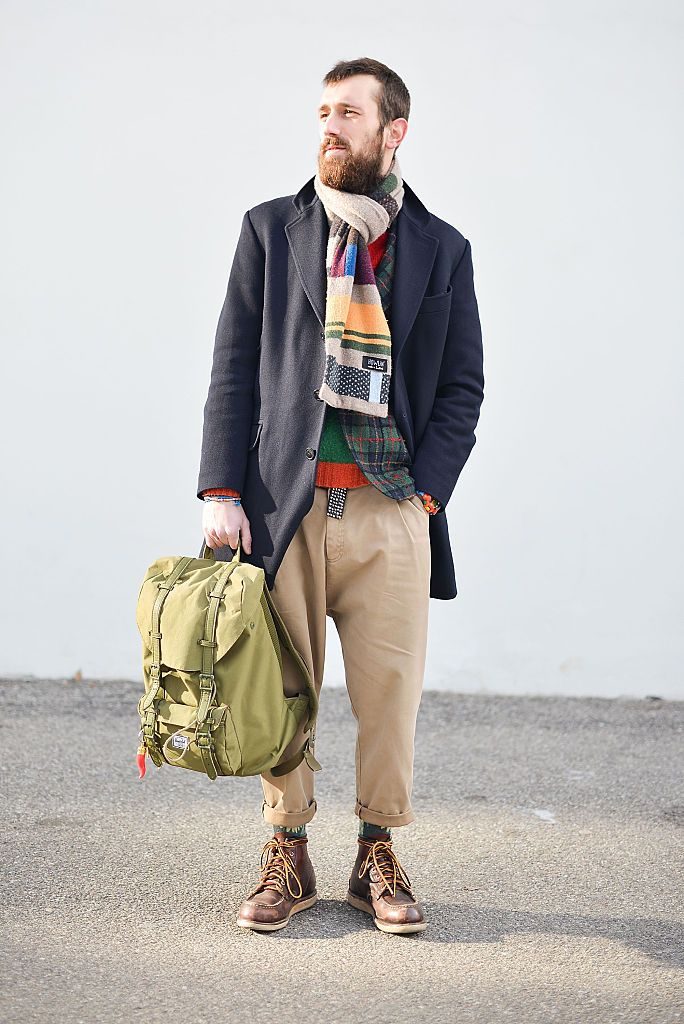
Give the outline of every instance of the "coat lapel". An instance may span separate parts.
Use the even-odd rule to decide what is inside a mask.
[[[396,359],[409,333],[426,290],[439,244],[437,237],[427,232],[422,226],[429,218],[429,213],[405,181],[405,191],[403,203],[396,220],[396,254],[390,316],[390,329],[392,337],[392,357]],[[313,187],[312,177],[292,199],[299,214],[284,226],[296,268],[306,295],[321,325],[325,324],[325,303],[327,286],[325,265],[329,228],[324,208]]]
[[[402,203],[397,219],[396,256],[390,314],[390,329],[392,340],[392,357],[395,361],[413,325],[420,303],[424,297],[440,241],[423,229]]]
[[[327,286],[325,262],[329,227],[324,208],[311,185],[314,199],[302,208],[298,216],[284,226],[295,265],[305,292],[322,326],[325,322],[325,305]],[[302,196],[309,183],[295,196],[295,200]]]

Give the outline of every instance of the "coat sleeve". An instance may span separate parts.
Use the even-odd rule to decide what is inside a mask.
[[[265,254],[247,211],[244,215],[216,333],[210,382],[204,409],[203,430],[197,497],[201,499],[203,490],[222,488],[242,493],[247,463],[250,426],[252,420],[254,387],[258,365],[263,316]]]
[[[417,488],[427,491],[445,507],[451,496],[459,476],[476,441],[475,432],[484,395],[483,353],[481,327],[474,287],[473,268],[470,242],[466,240],[465,249],[451,277],[452,299],[447,335],[432,412],[415,454],[411,471]]]

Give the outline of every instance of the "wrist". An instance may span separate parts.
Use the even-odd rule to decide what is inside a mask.
[[[241,504],[241,497],[239,492],[233,489],[227,488],[210,488],[202,491],[201,496],[204,501],[210,500],[227,501],[232,501],[236,504]]]

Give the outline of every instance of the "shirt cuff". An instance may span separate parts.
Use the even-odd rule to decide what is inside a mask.
[[[236,490],[225,488],[215,488],[211,489],[204,489],[201,493],[202,498],[208,495],[229,496],[240,497],[240,493]]]
[[[425,509],[428,514],[433,515],[437,514],[442,508],[441,502],[437,499],[432,497],[428,492],[417,490],[416,492],[421,498]]]

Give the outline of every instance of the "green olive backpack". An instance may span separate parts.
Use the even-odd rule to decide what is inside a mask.
[[[240,561],[240,538],[231,562],[216,561],[213,550],[204,543],[199,558],[172,556],[159,558],[148,568],[139,592],[135,619],[143,642],[143,667],[145,692],[137,704],[141,725],[138,752],[139,778],[145,774],[146,754],[157,767],[167,764],[202,772],[214,781],[217,776],[247,776],[269,771],[281,777],[305,760],[313,772],[322,769],[314,754],[318,699],[307,668],[294,646],[266,585],[264,569]],[[283,657],[291,657],[301,675],[302,687],[300,693],[285,697],[283,682]],[[308,734],[302,747],[282,765],[279,760],[302,724]]]

